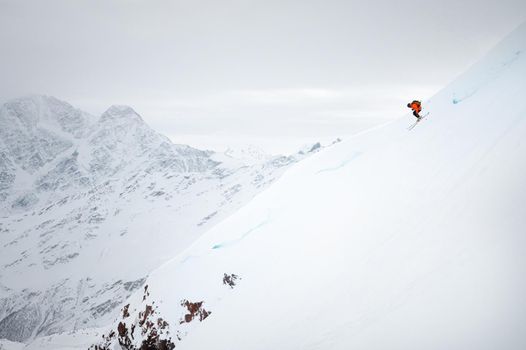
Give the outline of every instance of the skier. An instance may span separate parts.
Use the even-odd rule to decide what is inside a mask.
[[[421,117],[419,113],[422,111],[421,102],[417,100],[413,100],[412,102],[407,104],[407,107],[412,109],[413,111],[413,115],[419,120]]]

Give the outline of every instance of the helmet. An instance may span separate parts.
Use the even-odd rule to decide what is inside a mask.
[[[411,103],[408,103],[407,106],[408,107],[410,108],[411,107]]]

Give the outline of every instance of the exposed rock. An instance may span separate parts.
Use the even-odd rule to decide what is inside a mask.
[[[89,350],[108,350],[113,349],[114,344],[118,343],[122,349],[131,350],[171,350],[175,348],[175,344],[170,335],[170,324],[160,316],[156,307],[145,302],[149,295],[148,286],[145,286],[143,295],[144,309],[137,313],[131,322],[128,303],[123,309],[122,319],[118,322],[115,330],[111,330],[107,336],[103,335],[101,343],[92,345]]]
[[[204,301],[196,302],[191,302],[187,300],[181,300],[181,306],[185,306],[188,311],[188,313],[184,315],[183,319],[181,319],[180,324],[187,323],[191,322],[194,318],[198,317],[199,321],[202,321],[208,317],[211,313],[211,312],[204,309],[203,305]]]
[[[224,285],[228,285],[231,289],[232,288],[236,285],[235,281],[240,277],[235,274],[226,274],[225,272],[223,279],[223,283]]]

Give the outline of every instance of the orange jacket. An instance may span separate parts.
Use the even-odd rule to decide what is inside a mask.
[[[420,102],[415,100],[409,104],[409,107],[414,111],[418,113],[422,110],[421,104]]]

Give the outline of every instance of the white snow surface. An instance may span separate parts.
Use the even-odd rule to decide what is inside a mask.
[[[212,228],[178,256],[150,274],[147,280],[149,296],[143,301],[143,290],[136,292],[127,302],[135,313],[154,301],[159,315],[171,325],[171,338],[177,349],[252,349],[526,349],[526,111],[526,24],[521,26],[478,63],[422,106],[431,114],[411,131],[406,128],[413,122],[409,116],[346,140],[295,165],[282,177],[248,204]],[[212,313],[201,322],[181,323],[187,310],[180,306],[183,300],[203,303],[204,308]],[[233,288],[221,282],[225,273],[240,276]],[[137,321],[136,314],[122,320],[128,326]],[[142,339],[136,336],[134,342],[138,347]]]
[[[98,119],[55,98],[44,96],[30,96],[7,102],[0,109],[0,337],[15,341],[30,341],[34,338],[57,333],[107,325],[115,316],[115,310],[135,290],[141,288],[148,273],[179,253],[209,228],[242,206],[281,175],[288,166],[302,159],[306,155],[242,157],[200,150],[184,145],[177,145],[150,128],[134,110],[127,106],[112,106]]]

